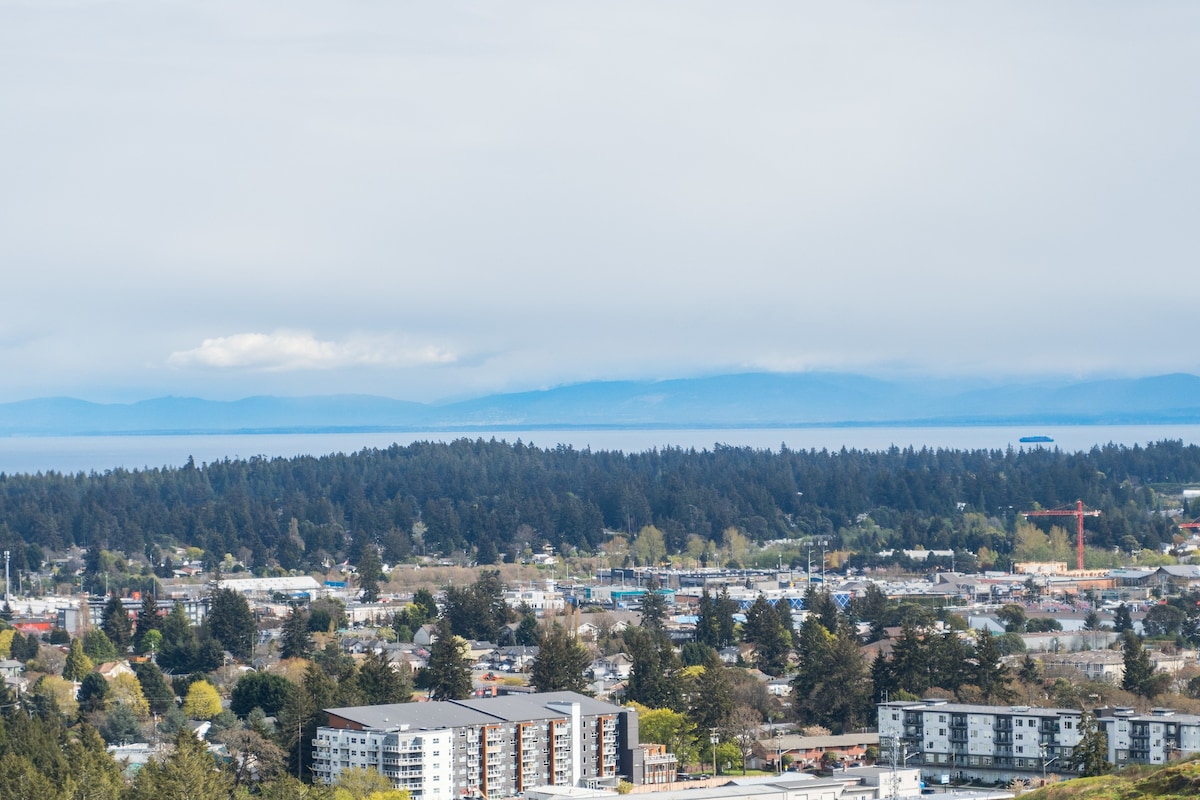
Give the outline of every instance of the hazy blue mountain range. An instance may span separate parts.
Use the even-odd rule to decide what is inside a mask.
[[[890,381],[837,373],[766,374],[756,373],[673,380],[595,382],[439,404],[425,404],[372,396],[253,397],[230,402],[168,397],[127,404],[101,404],[66,398],[47,398],[0,404],[0,435],[53,435],[336,431],[341,430],[454,430],[557,427],[792,427],[809,425],[984,424],[1135,424],[1200,423],[1200,376],[1177,374],[1147,378],[992,385],[960,380]]]

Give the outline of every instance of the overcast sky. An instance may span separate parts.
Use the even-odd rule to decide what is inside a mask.
[[[229,399],[258,394],[368,393],[424,401],[598,379],[667,378],[751,370],[842,370],[882,376],[1097,376],[1200,372],[1196,310],[1200,297],[1200,3],[1171,3],[523,2],[333,2],[0,0],[0,401],[59,395],[124,402],[169,394]]]

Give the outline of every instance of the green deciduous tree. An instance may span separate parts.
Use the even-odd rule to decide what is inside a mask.
[[[230,708],[237,716],[244,718],[255,708],[259,708],[268,716],[275,716],[285,703],[294,685],[283,676],[264,672],[247,672],[239,678],[231,693]]]
[[[639,730],[639,738],[641,742],[663,744],[675,755],[681,767],[697,760],[696,736],[702,736],[707,746],[708,730],[700,731],[689,717],[679,712],[668,709],[650,709],[638,704]]]
[[[211,720],[222,712],[220,697],[215,686],[204,680],[199,680],[190,685],[182,707],[185,714],[191,719],[204,720]]]
[[[663,534],[655,525],[647,525],[642,527],[630,545],[630,553],[638,565],[647,566],[657,566],[662,560],[666,554],[666,546]]]
[[[284,754],[277,744],[254,730],[235,728],[220,733],[216,737],[220,743],[224,744],[230,757],[228,768],[235,789],[253,781],[257,782],[268,781],[277,776],[284,766]]]

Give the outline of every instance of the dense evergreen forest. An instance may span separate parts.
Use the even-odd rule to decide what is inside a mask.
[[[15,569],[31,568],[40,551],[61,551],[71,546],[143,554],[158,564],[165,546],[194,545],[211,554],[233,553],[255,568],[274,563],[285,569],[316,567],[325,559],[356,558],[367,543],[377,544],[389,562],[422,553],[465,551],[484,563],[543,543],[592,552],[605,540],[605,530],[633,533],[651,523],[663,532],[668,550],[681,551],[693,535],[716,541],[731,526],[755,540],[822,535],[865,552],[884,547],[954,548],[966,552],[1009,553],[1020,510],[1054,508],[1080,500],[1104,514],[1088,522],[1089,544],[1105,548],[1157,547],[1177,533],[1173,523],[1161,514],[1166,496],[1177,506],[1180,486],[1200,482],[1200,448],[1170,441],[1129,448],[1111,445],[1076,454],[1044,449],[1004,450],[774,451],[718,446],[711,450],[664,449],[631,454],[464,439],[447,444],[423,443],[320,457],[231,460],[179,468],[80,474],[0,475],[0,545],[13,551]]]

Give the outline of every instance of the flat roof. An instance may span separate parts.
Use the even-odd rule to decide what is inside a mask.
[[[490,724],[529,720],[562,718],[564,712],[549,708],[550,703],[579,703],[581,715],[590,716],[622,713],[628,709],[568,691],[506,695],[488,698],[334,708],[324,709],[327,713],[373,729],[397,729],[405,725],[410,730],[437,730],[462,726]]]

